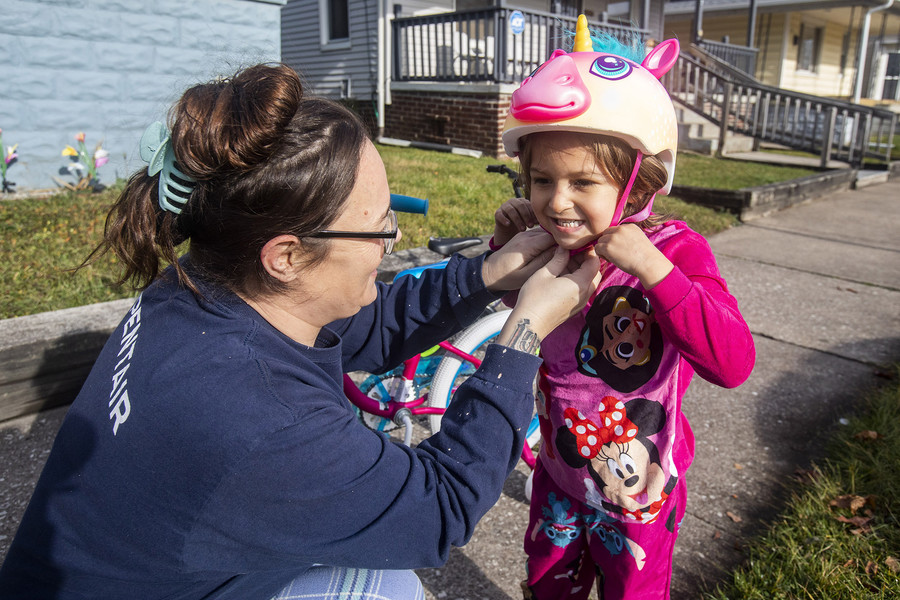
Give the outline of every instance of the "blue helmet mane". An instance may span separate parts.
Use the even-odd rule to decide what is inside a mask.
[[[592,29],[590,34],[594,52],[612,54],[630,60],[636,63],[641,64],[646,55],[645,47],[640,35],[634,32],[626,33],[624,41],[609,33]],[[570,48],[573,46],[575,32],[566,30],[566,46]]]

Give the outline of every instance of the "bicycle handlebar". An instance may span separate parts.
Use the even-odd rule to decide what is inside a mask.
[[[401,212],[422,214],[423,216],[427,214],[429,203],[428,199],[422,199],[410,196],[395,194],[390,194],[390,206],[394,211]]]
[[[487,165],[486,170],[488,172],[504,174],[511,180],[515,195],[518,199],[524,197],[523,191],[518,179],[518,174],[515,170],[504,164],[497,164],[493,165]]]

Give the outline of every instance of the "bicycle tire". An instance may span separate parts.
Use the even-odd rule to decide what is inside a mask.
[[[474,371],[470,363],[461,359],[452,353],[447,353],[439,364],[432,380],[427,403],[432,407],[446,409],[454,391],[461,381]],[[473,355],[498,335],[512,311],[502,310],[488,315],[478,320],[463,331],[453,345],[463,352]],[[429,415],[429,424],[433,433],[439,432],[442,414]],[[460,373],[466,366],[472,371]]]

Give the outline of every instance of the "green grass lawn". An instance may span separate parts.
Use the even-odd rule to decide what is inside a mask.
[[[789,504],[763,535],[748,545],[746,564],[734,573],[731,580],[706,596],[706,600],[900,599],[900,369],[896,364],[892,371],[883,374],[891,379],[888,384],[867,392],[862,400],[851,405],[864,407],[860,415],[850,419],[830,444],[827,459],[793,483]]]
[[[122,187],[114,186],[99,194],[62,192],[51,197],[0,202],[0,233],[4,242],[3,259],[0,263],[0,286],[4,291],[0,306],[0,319],[100,302],[133,295],[132,290],[114,287],[117,269],[114,257],[109,256],[75,274],[71,272],[101,239],[106,213]],[[487,234],[493,229],[493,213],[500,204],[514,194],[507,176],[486,172],[486,166],[500,162],[491,158],[474,158],[431,151],[379,145],[393,192],[428,198],[431,202],[428,216],[400,214],[403,238],[397,249],[424,246],[429,236],[466,236]],[[679,156],[676,183],[736,188],[791,179],[808,173],[796,169],[683,154]],[[658,197],[656,206],[657,212],[674,214],[705,235],[710,235],[737,224],[734,215],[687,203],[671,197]]]
[[[733,190],[779,182],[811,175],[819,171],[802,167],[775,165],[727,159],[718,159],[702,155],[680,152],[677,157],[675,184],[693,186]]]

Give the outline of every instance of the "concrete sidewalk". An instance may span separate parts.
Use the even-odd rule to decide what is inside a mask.
[[[740,547],[747,538],[776,515],[796,470],[818,457],[829,434],[852,409],[861,391],[877,382],[881,366],[900,359],[900,182],[895,181],[837,194],[773,214],[710,238],[722,271],[756,338],[757,366],[747,383],[735,390],[723,390],[696,378],[683,403],[697,440],[697,456],[686,476],[689,493],[687,512],[676,549],[673,599],[697,598],[702,585],[718,582],[742,559]],[[527,469],[521,465],[508,481],[502,498],[479,525],[471,543],[453,552],[445,568],[420,571],[429,599],[500,600],[519,598],[524,556],[521,550],[527,512],[523,489]],[[65,408],[0,423],[0,560],[5,554],[65,410]]]

